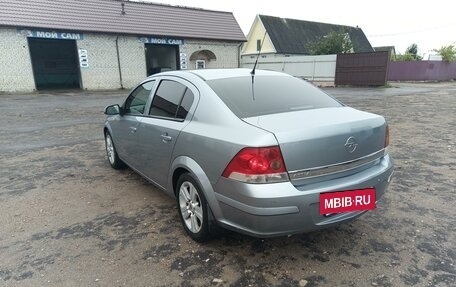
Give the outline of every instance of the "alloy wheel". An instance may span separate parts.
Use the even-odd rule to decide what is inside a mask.
[[[106,137],[106,148],[108,159],[112,165],[113,164],[115,163],[115,152],[111,137],[109,134]]]
[[[200,196],[196,187],[192,183],[188,181],[184,181],[181,185],[179,191],[179,204],[181,215],[188,230],[194,233],[198,233],[201,229],[203,225],[204,217],[203,209]]]

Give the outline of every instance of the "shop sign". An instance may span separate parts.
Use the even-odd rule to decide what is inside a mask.
[[[82,68],[89,68],[88,55],[88,53],[86,49],[80,49],[78,50],[80,66]]]
[[[179,38],[175,38],[157,37],[139,37],[139,41],[145,43],[150,44],[169,45],[183,45],[184,43],[184,39]]]
[[[187,54],[185,53],[180,53],[180,68],[181,70],[185,70],[189,67],[187,65],[188,63],[187,58]]]
[[[43,30],[25,29],[17,29],[17,34],[21,36],[28,37],[40,38],[59,39],[79,40],[83,40],[83,33],[68,32],[58,31]]]

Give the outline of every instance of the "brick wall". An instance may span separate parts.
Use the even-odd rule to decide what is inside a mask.
[[[192,54],[197,51],[202,50],[209,50],[213,52],[216,56],[216,60],[206,61],[206,68],[210,69],[213,68],[238,68],[239,43],[227,42],[219,41],[197,40],[190,40],[185,40],[184,44],[180,48],[180,52],[187,53],[187,59],[189,60]],[[196,65],[196,61],[188,61],[188,70],[195,69]]]
[[[82,85],[83,88],[88,90],[105,89],[113,89],[120,88],[120,82],[118,74],[118,64],[115,43],[115,37],[109,35],[99,34],[90,34],[84,33],[84,39],[76,41],[78,49],[83,49],[87,50],[89,67],[87,68],[80,68],[81,73]]]
[[[124,36],[119,38],[119,46],[120,62],[122,70],[123,87],[129,89],[135,86],[147,76],[146,69],[145,50],[144,43],[139,42],[137,37]]]
[[[89,68],[81,68],[81,73],[83,88],[88,90],[105,89],[120,89],[120,80],[115,40],[117,36],[104,34],[88,33],[84,33],[84,40],[77,40],[77,47],[88,51],[89,63]],[[145,48],[144,43],[140,42],[136,36],[119,36],[118,41],[123,88],[127,89],[131,89],[146,77],[146,71]],[[179,52],[187,54],[187,60],[195,52],[201,50],[211,50],[216,56],[217,60],[206,61],[206,68],[238,68],[238,43],[220,41],[200,40],[186,40],[179,48]],[[188,70],[195,69],[196,61],[189,61],[188,66]]]
[[[27,39],[25,37],[17,35],[17,30],[8,28],[0,28],[0,92],[14,92],[18,91],[25,92],[30,92],[34,90],[35,86]]]
[[[116,35],[85,33],[83,40],[78,40],[77,45],[79,49],[87,49],[89,66],[88,68],[81,68],[81,76],[84,89],[90,90],[103,89],[117,89],[121,88],[116,47]],[[144,44],[138,41],[138,37],[128,36],[118,36],[118,44],[123,87],[128,89],[133,87],[140,81],[146,77],[146,67],[144,49]]]
[[[87,49],[88,68],[80,68],[81,80],[83,89],[91,90],[108,89],[120,89],[121,85],[116,47],[116,35],[97,33],[83,33],[85,38],[76,41],[78,49]],[[29,92],[35,90],[35,85],[27,38],[18,34],[16,29],[0,27],[0,34],[0,92]],[[146,77],[145,45],[135,36],[122,35],[117,38],[122,76],[122,87],[129,90]],[[188,61],[194,52],[202,50],[211,50],[215,55],[217,59],[206,61],[206,68],[238,68],[239,43],[205,40],[184,39],[184,44],[179,47],[180,53],[186,53]],[[188,70],[195,69],[196,61],[189,61]]]

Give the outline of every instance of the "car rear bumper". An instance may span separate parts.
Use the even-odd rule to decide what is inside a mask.
[[[287,182],[268,184],[248,184],[224,178],[220,179],[215,187],[217,203],[220,216],[216,218],[219,224],[226,228],[257,237],[269,237],[308,232],[329,227],[351,220],[366,212],[361,211],[341,213],[328,217],[320,215],[319,208],[319,194],[325,192],[361,189],[371,187],[375,188],[377,201],[383,196],[390,182],[393,171],[393,163],[388,153],[374,165],[350,175],[306,184],[293,182]]]

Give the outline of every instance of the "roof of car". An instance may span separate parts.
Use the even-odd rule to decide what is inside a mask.
[[[148,79],[151,79],[162,76],[174,76],[186,78],[193,76],[196,76],[205,81],[212,80],[231,78],[242,77],[251,77],[251,73],[252,69],[244,68],[230,68],[226,69],[212,69],[190,70],[176,70],[163,72],[151,75],[145,81]],[[284,73],[267,70],[263,70],[255,69],[255,76],[276,76],[293,77]]]
[[[227,78],[240,77],[251,76],[252,69],[244,68],[239,68],[237,69],[209,69],[193,70],[189,72],[194,74],[205,80],[214,80],[218,79]],[[269,75],[282,76],[289,76],[283,73],[272,71],[264,70],[260,70],[256,69],[254,74],[257,76]]]

